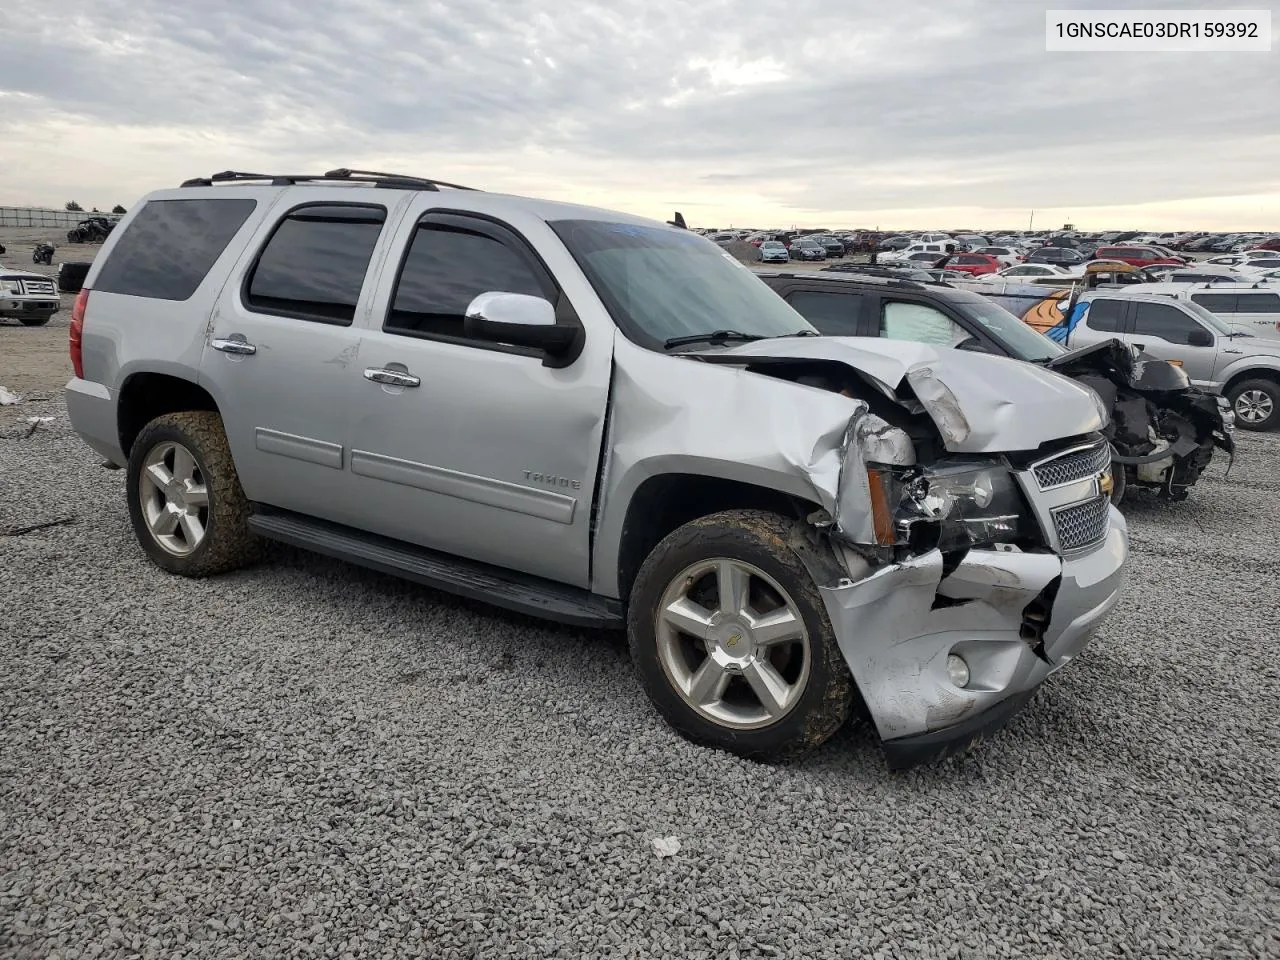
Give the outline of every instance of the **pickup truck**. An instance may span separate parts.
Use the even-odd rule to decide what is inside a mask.
[[[73,428],[108,464],[125,468],[126,508],[143,553],[167,572],[206,577],[257,561],[263,540],[283,541],[455,593],[580,627],[625,629],[640,681],[659,713],[687,739],[762,760],[795,756],[827,740],[861,700],[896,768],[966,748],[1002,724],[1049,676],[1076,658],[1122,593],[1129,549],[1125,521],[1112,504],[1105,412],[1095,393],[1031,363],[913,343],[824,337],[739,262],[677,220],[665,223],[589,207],[497,195],[428,179],[342,169],[309,176],[216,175],[146,195],[104,243],[73,309],[67,406]]]
[[[30,272],[16,270],[0,264],[0,318],[17,319],[23,326],[43,326],[60,310],[61,301],[54,281],[48,277]]]
[[[1234,424],[1245,430],[1264,431],[1280,426],[1280,339],[1256,336],[1243,315],[1217,315],[1201,302],[1208,293],[1203,287],[1156,283],[1099,286],[1080,294],[1074,306],[1070,308],[1070,291],[1047,292],[1024,285],[970,286],[1016,314],[1032,327],[1071,349],[1093,346],[1107,340],[1119,340],[1149,357],[1179,365],[1192,385],[1225,398],[1233,414]]]

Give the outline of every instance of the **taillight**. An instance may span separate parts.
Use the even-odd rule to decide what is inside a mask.
[[[90,291],[88,287],[81,289],[77,295],[72,311],[69,335],[69,349],[75,377],[83,380],[82,340],[85,315]]]

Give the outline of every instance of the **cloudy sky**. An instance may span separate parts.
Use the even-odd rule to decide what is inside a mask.
[[[1082,227],[1280,229],[1280,43],[1269,53],[1045,53],[1044,9],[1131,7],[1131,2],[800,0],[771,4],[741,0],[415,0],[91,0],[35,0],[0,5],[0,204],[129,206],[145,191],[227,168],[306,173],[344,165],[425,174],[489,189],[586,202],[664,219],[680,208],[692,225],[944,227],[1009,226],[1077,224]],[[1250,0],[1229,6],[1269,10],[1280,25],[1280,0]],[[1212,9],[1212,1],[1159,0],[1160,9]]]

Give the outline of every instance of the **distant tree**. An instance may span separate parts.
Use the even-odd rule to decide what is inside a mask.
[[[122,215],[127,213],[126,208],[121,205],[117,204],[111,211],[113,214]]]
[[[77,202],[73,200],[66,203],[65,210],[72,212],[83,212],[83,207]]]
[[[101,212],[96,206],[94,207],[93,207],[91,212],[96,213],[101,213]]]

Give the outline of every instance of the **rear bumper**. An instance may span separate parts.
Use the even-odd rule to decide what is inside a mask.
[[[1025,703],[1044,680],[1075,658],[1119,599],[1125,578],[1128,553],[1127,529],[1122,515],[1111,506],[1111,526],[1103,542],[1089,553],[1067,559],[1051,554],[972,550],[953,573],[944,577],[942,555],[936,551],[880,570],[859,582],[821,589],[842,651],[893,764],[916,763],[962,749],[999,727]],[[951,682],[947,661],[953,653],[964,660],[971,678],[963,689]]]
[[[84,442],[108,461],[122,467],[127,459],[120,447],[116,405],[116,401],[107,387],[101,384],[73,377],[65,387],[65,399],[71,426]]]

